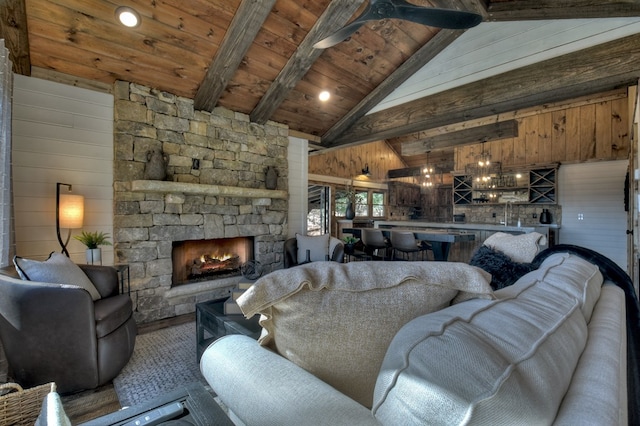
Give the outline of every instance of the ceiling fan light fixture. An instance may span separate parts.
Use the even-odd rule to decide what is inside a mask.
[[[123,25],[130,28],[134,28],[140,25],[141,21],[141,18],[138,12],[133,9],[125,6],[121,6],[116,9],[115,14],[117,21]]]

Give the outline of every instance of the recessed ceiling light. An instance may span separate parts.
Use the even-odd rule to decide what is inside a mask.
[[[133,9],[129,7],[121,6],[116,9],[115,14],[117,20],[122,24],[128,27],[133,28],[139,26],[141,19],[139,14]]]
[[[319,95],[319,97],[320,101],[324,102],[330,99],[330,93],[327,91],[322,91]]]

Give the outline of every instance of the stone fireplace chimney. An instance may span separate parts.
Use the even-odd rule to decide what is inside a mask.
[[[198,302],[227,296],[241,277],[236,277],[186,284],[172,289],[172,244],[177,241],[251,237],[254,245],[253,254],[266,273],[281,267],[288,207],[287,175],[288,127],[272,122],[262,125],[251,123],[247,115],[217,107],[213,112],[195,111],[192,100],[127,82],[115,82],[114,239],[115,262],[129,264],[136,321],[142,323],[192,312]],[[145,179],[145,169],[148,165],[149,152],[161,152],[166,162],[166,178],[162,181]],[[268,167],[276,168],[278,177],[277,189],[265,190],[265,173]]]

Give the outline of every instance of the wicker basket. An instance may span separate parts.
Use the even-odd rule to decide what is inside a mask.
[[[0,396],[0,425],[28,425],[32,426],[35,422],[41,410],[44,398],[55,388],[55,383],[50,383],[41,385],[25,390],[19,385],[15,383],[6,383],[0,385],[0,394],[9,389],[9,393]]]

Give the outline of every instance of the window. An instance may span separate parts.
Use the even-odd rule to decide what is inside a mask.
[[[356,217],[365,217],[369,216],[368,201],[368,192],[366,191],[356,190],[355,197],[355,207]]]
[[[355,213],[358,218],[383,218],[386,216],[385,199],[385,192],[356,188],[354,196],[355,198]],[[346,188],[336,189],[335,207],[334,210],[334,216],[339,217],[344,217],[349,202],[348,193]]]
[[[372,210],[371,217],[379,218],[381,217],[385,217],[386,215],[384,201],[384,192],[372,192],[372,202],[371,200]]]

